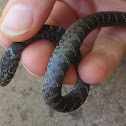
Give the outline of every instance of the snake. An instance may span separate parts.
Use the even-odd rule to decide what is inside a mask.
[[[14,76],[18,66],[21,56],[22,51],[29,45],[39,39],[47,39],[52,41],[56,41],[58,44],[56,47],[48,64],[47,69],[43,78],[42,87],[42,92],[43,98],[46,104],[53,109],[59,112],[70,112],[75,110],[79,108],[84,102],[87,98],[89,93],[90,86],[91,85],[82,81],[77,70],[78,69],[78,65],[82,58],[80,51],[80,47],[82,43],[88,34],[97,28],[115,26],[126,26],[126,13],[124,12],[112,11],[104,11],[102,12],[98,12],[90,14],[84,17],[79,19],[74,23],[66,30],[62,28],[56,26],[50,25],[43,25],[43,26],[37,34],[31,38],[25,41],[21,42],[14,42],[7,48],[0,61],[0,84],[1,86],[5,86],[11,81]],[[76,84],[74,86],[70,92],[63,96],[62,95],[61,90],[62,92],[62,84],[65,76],[71,64],[73,64],[76,70],[78,79]]]

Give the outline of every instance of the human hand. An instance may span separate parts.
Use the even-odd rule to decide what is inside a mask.
[[[17,11],[15,11],[12,13],[18,17],[13,16],[9,17],[10,24],[6,28],[15,29],[10,32],[5,32],[5,28],[3,27],[1,32],[12,41],[22,41],[27,39],[33,36],[41,27],[49,15],[48,21],[47,19],[46,24],[56,25],[61,27],[66,28],[73,23],[78,19],[91,13],[99,11],[125,11],[125,1],[121,0],[120,1],[114,0],[109,1],[105,2],[98,0],[91,1],[86,2],[86,0],[80,0],[77,2],[74,0],[72,1],[68,0],[56,1],[56,4],[54,5],[55,0],[31,0],[10,0],[5,8],[1,18],[1,25],[5,21],[6,23],[6,16],[9,9],[14,5],[18,3],[18,11],[20,6],[21,9],[22,5],[26,5],[30,7],[30,9],[26,9],[26,7],[23,7],[24,9],[23,14]],[[103,28],[94,30],[85,40],[81,47],[81,51],[83,58],[78,67],[78,71],[82,80],[88,83],[96,83],[100,82],[105,79],[110,75],[120,62],[120,61],[125,50],[126,45],[125,36],[125,28],[114,27],[112,28]],[[23,63],[27,68],[30,71],[34,74],[39,75],[44,75],[50,57],[55,47],[55,45],[50,42],[46,40],[40,40],[32,44],[25,49],[22,54],[22,59]],[[72,84],[76,82],[77,78],[76,73],[73,66],[71,66],[64,81],[66,83]],[[1,33],[0,39],[3,46],[7,47],[12,43],[4,38]],[[30,12],[30,14],[26,14],[26,10]],[[51,13],[51,9],[55,5],[52,11]],[[12,28],[9,28],[11,24]],[[49,17],[50,11],[51,15]],[[31,20],[26,20],[28,18]]]

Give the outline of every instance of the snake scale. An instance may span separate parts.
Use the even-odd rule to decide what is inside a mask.
[[[66,73],[71,64],[73,63],[75,67],[76,71],[77,71],[77,66],[81,59],[80,51],[80,47],[85,37],[93,30],[99,27],[118,26],[126,26],[126,13],[124,12],[117,12],[111,11],[109,12],[100,12],[94,13],[78,20],[67,29],[66,31],[62,28],[50,25],[44,25],[38,33],[30,39],[23,42],[15,42],[11,44],[9,48],[5,51],[5,53],[2,57],[0,63],[0,84],[1,86],[5,86],[10,82],[14,75],[18,66],[20,59],[22,51],[30,44],[36,40],[44,38],[48,39],[52,41],[56,41],[60,44],[56,47],[51,58],[50,59],[46,72],[43,79],[42,89],[43,97],[46,103],[47,104],[52,108],[57,111],[62,112],[70,112],[80,107],[86,99],[88,95],[90,85],[82,81],[77,72],[78,77],[78,80],[76,84],[71,91],[71,92],[64,96],[63,97],[61,93],[62,83],[63,81]]]

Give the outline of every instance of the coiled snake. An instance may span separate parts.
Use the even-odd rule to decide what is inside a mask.
[[[96,28],[100,27],[115,26],[126,26],[126,13],[122,12],[99,12],[87,16],[78,20],[73,24],[65,31],[64,29],[55,26],[45,25],[41,28],[41,29],[35,36],[30,39],[23,42],[16,42],[11,44],[9,48],[5,51],[5,53],[2,57],[0,63],[0,84],[1,86],[5,86],[10,82],[13,77],[15,73],[20,60],[21,54],[24,48],[28,46],[31,43],[38,39],[44,38],[55,41],[60,42],[54,51],[54,52],[49,62],[43,81],[42,87],[43,97],[45,101],[49,106],[58,111],[63,112],[69,112],[75,110],[83,104],[88,95],[90,85],[82,81],[77,73],[78,77],[78,79],[77,83],[73,88],[71,92],[64,96],[61,95],[62,82],[68,69],[71,64],[72,63],[73,63],[77,71],[77,66],[81,59],[80,51],[80,47],[84,39],[90,32]]]

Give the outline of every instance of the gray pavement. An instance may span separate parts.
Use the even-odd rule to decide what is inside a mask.
[[[48,107],[44,102],[42,98],[41,89],[42,77],[35,77],[29,74],[24,68],[22,64],[18,67],[18,70],[14,78],[8,86],[4,87],[5,88],[0,87],[0,126],[126,126],[126,55],[124,55],[124,56],[121,63],[111,76],[106,80],[103,82],[99,84],[91,85],[90,93],[89,96],[84,104],[77,111],[69,113],[64,113],[66,114],[56,112],[49,108]],[[1,12],[7,0],[0,0],[0,10]],[[69,91],[71,87],[65,85],[64,89],[64,93]],[[5,50],[3,47],[0,47],[0,56],[2,55]]]

